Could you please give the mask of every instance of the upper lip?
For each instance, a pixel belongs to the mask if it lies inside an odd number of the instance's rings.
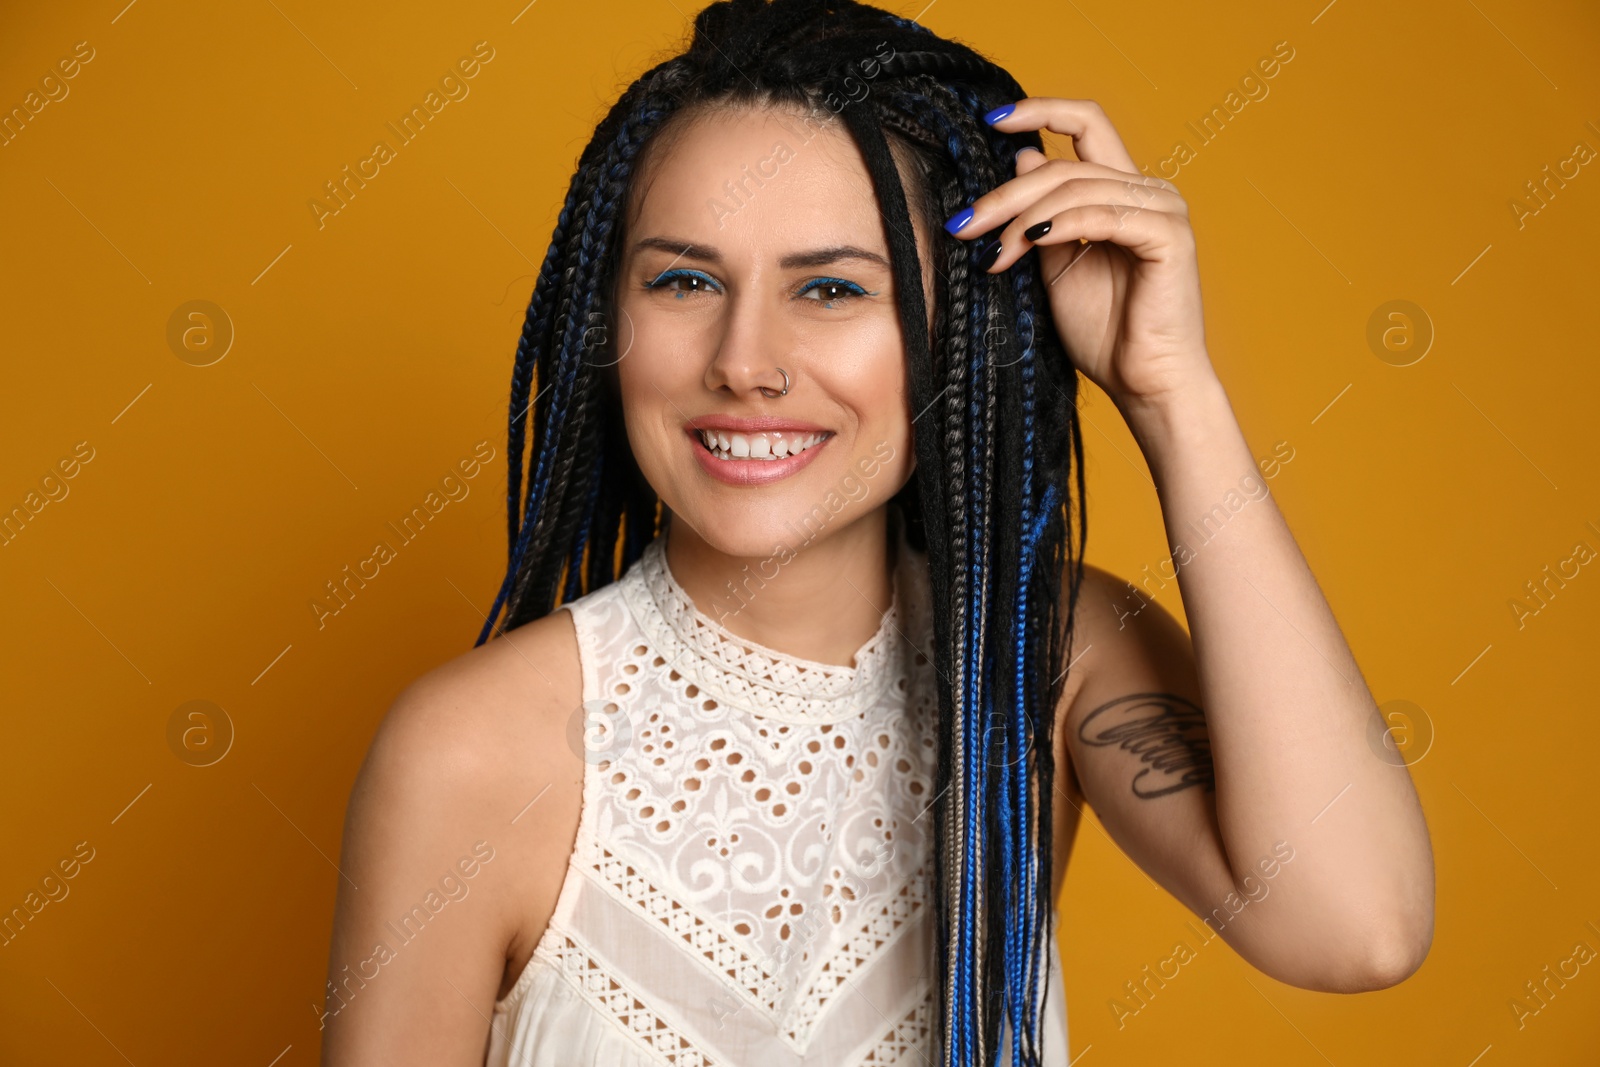
[[[779,432],[790,431],[806,433],[818,432],[823,433],[830,432],[826,428],[811,422],[779,416],[740,417],[725,415],[704,415],[689,420],[689,427],[696,430],[720,430],[747,434],[765,432]]]

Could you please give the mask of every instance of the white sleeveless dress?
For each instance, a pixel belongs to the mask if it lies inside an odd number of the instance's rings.
[[[933,648],[925,558],[899,536],[894,601],[851,668],[805,660],[739,638],[697,607],[667,569],[664,535],[617,581],[569,603],[579,643],[587,720],[583,800],[577,839],[550,924],[513,989],[494,1006],[486,1067],[850,1067],[899,1063],[935,1067],[938,990],[931,891],[937,674],[921,651]],[[1058,950],[1051,937],[1044,1063],[1067,1065],[1066,1017]]]

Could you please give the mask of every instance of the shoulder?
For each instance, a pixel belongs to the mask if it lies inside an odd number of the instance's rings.
[[[570,611],[556,610],[433,668],[411,682],[392,703],[377,730],[351,792],[345,827],[345,855],[361,897],[376,902],[399,892],[392,905],[476,848],[495,857],[471,889],[489,901],[491,907],[473,910],[474,936],[461,939],[481,951],[490,943],[510,956],[535,941],[554,906],[575,836],[580,808],[584,762],[567,740],[569,725],[583,701],[579,651]],[[377,893],[366,893],[369,882],[385,887]]]
[[[418,677],[399,694],[378,727],[350,794],[346,815],[330,959],[324,1062],[442,1061],[482,1045],[489,1010],[527,960],[558,899],[581,808],[583,761],[564,740],[571,711],[581,705],[580,661],[569,611],[559,610],[452,659]],[[461,997],[439,997],[436,975],[451,974]],[[344,1000],[358,991],[365,1007],[344,1014]],[[435,923],[449,931],[445,935],[417,936]],[[379,966],[392,977],[368,983]]]
[[[374,736],[360,780],[378,789],[398,785],[437,792],[435,799],[468,801],[482,794],[473,783],[508,781],[541,771],[555,772],[562,768],[561,753],[537,742],[559,740],[571,711],[582,703],[578,644],[570,612],[558,610],[459,655],[417,677],[395,698]]]

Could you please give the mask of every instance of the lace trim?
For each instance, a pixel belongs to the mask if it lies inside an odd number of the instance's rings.
[[[624,899],[658,922],[724,975],[739,984],[740,991],[755,999],[771,1015],[777,1015],[779,993],[772,975],[722,933],[697,914],[659,888],[636,868],[602,847],[600,858],[592,865],[595,872]]]
[[[693,676],[719,700],[762,716],[796,722],[831,722],[847,718],[873,706],[892,683],[903,609],[900,590],[900,575],[896,574],[894,600],[873,637],[856,652],[854,667],[826,664],[792,656],[737,636],[700,610],[671,573],[665,558],[665,537],[655,539],[621,584],[631,609],[656,648],[678,669]]]
[[[659,923],[730,980],[772,1018],[780,1016],[782,988],[770,972],[705,919],[656,886],[635,867],[603,847],[592,869],[622,898]],[[926,903],[925,868],[919,867],[913,879],[894,893],[881,911],[872,916],[823,965],[797,1004],[786,1036],[798,1047],[806,1046],[817,1022],[834,995],[902,930]]]
[[[535,954],[557,970],[591,1006],[613,1022],[639,1046],[673,1067],[717,1067],[718,1062],[702,1051],[623,986],[568,935],[551,930],[553,937],[542,939]],[[932,990],[883,1035],[859,1062],[860,1066],[902,1064],[913,1054],[925,1057],[932,1033],[933,995]]]
[[[543,956],[578,990],[585,1000],[611,1020],[644,1049],[656,1055],[662,1062],[680,1067],[716,1067],[716,1063],[623,986],[568,935],[561,934],[553,938],[542,940],[535,954]]]
[[[920,1055],[926,1061],[926,1052],[932,1029],[933,1006],[931,993],[925,997],[880,1039],[874,1048],[858,1062],[861,1066],[897,1064],[910,1060],[912,1054]]]
[[[893,895],[882,911],[875,915],[825,963],[800,1002],[795,1023],[788,1035],[797,1043],[807,1043],[821,1015],[836,993],[878,953],[883,949],[926,903],[925,868],[918,868],[914,879]]]

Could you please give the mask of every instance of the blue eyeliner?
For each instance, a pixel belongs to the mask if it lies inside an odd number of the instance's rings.
[[[700,279],[719,289],[720,287],[713,278],[701,271],[685,268],[677,268],[664,271],[651,281],[645,287],[653,289],[658,287],[666,282],[681,277],[692,277]]]
[[[645,288],[653,290],[661,287],[679,278],[690,277],[703,281],[710,287],[710,291],[721,292],[721,286],[715,279],[701,271],[688,268],[669,268],[645,284]],[[866,290],[858,284],[846,279],[834,277],[817,277],[807,281],[796,296],[801,296],[820,286],[831,285],[845,290],[844,296],[860,296],[877,295],[876,292]],[[689,294],[686,290],[679,290],[674,295],[680,299]],[[834,300],[818,300],[825,306],[830,306]]]
[[[867,291],[857,284],[843,278],[821,277],[807,282],[800,292],[804,294],[821,285],[834,285],[846,288],[854,295],[867,295]]]

